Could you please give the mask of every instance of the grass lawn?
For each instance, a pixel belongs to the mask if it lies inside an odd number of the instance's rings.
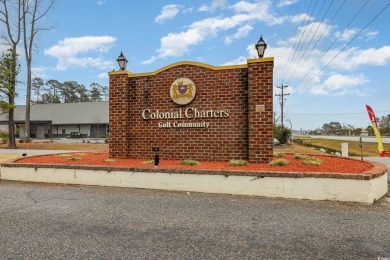
[[[301,140],[303,145],[319,147],[331,149],[341,153],[341,143],[348,143],[349,156],[350,155],[360,156],[360,152],[359,141],[348,141],[340,140],[309,138],[311,137],[304,138],[300,137],[295,140]],[[365,142],[363,144],[363,156],[375,156],[373,157],[379,156],[377,143]],[[390,144],[383,144],[384,150],[386,151],[390,151]]]

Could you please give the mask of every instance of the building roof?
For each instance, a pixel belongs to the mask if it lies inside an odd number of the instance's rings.
[[[100,101],[98,102],[90,102],[68,103],[41,104],[35,105],[31,105],[30,122],[36,122],[51,121],[55,125],[78,124],[109,124],[109,101]],[[25,113],[26,105],[20,105],[15,107],[14,114],[14,118],[15,122],[24,122],[25,118]],[[4,114],[0,116],[0,121],[7,121],[7,116]]]

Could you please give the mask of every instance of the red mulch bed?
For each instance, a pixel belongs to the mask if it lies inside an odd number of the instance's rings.
[[[179,160],[160,160],[159,168],[184,169],[209,170],[218,171],[220,170],[227,171],[280,172],[316,172],[339,173],[362,173],[373,168],[373,165],[367,162],[332,156],[310,155],[321,160],[323,164],[319,166],[311,165],[303,165],[301,160],[295,159],[293,154],[286,154],[281,158],[289,160],[289,164],[284,166],[273,166],[263,163],[251,163],[245,166],[229,166],[229,162],[207,161],[201,161],[199,166],[187,166],[181,165]],[[145,164],[149,159],[123,159],[113,158],[109,159],[108,152],[98,153],[86,152],[84,153],[68,153],[69,157],[64,157],[64,155],[50,155],[24,158],[17,161],[17,163],[40,164],[52,164],[81,165],[104,166],[148,168],[154,168],[154,164]],[[80,159],[75,161],[69,159],[73,157]],[[274,157],[273,160],[282,159],[279,157]],[[112,161],[104,161],[108,159]]]

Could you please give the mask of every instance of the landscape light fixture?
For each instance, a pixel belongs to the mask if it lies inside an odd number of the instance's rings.
[[[122,52],[122,50],[120,54],[120,55],[117,60],[118,64],[120,68],[120,70],[124,71],[126,68],[127,62],[128,62]]]
[[[261,36],[259,40],[255,46],[256,49],[258,53],[259,58],[263,58],[265,51],[265,50],[267,47],[267,45],[263,39],[262,36]]]
[[[158,168],[159,162],[159,157],[158,153],[159,151],[159,147],[157,146],[153,146],[152,148],[152,152],[153,151],[155,152],[154,161],[155,168]]]

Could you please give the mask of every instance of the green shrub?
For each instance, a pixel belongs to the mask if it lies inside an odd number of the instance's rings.
[[[192,166],[199,165],[199,162],[194,160],[185,160],[180,163],[182,165]]]
[[[248,164],[249,163],[245,160],[230,160],[229,163],[230,166],[244,166]]]
[[[314,165],[318,166],[322,165],[322,161],[319,159],[312,157],[308,157],[304,159],[303,158],[302,164],[309,165]]]
[[[279,126],[274,126],[273,128],[273,132],[274,138],[276,138],[279,142],[280,144],[284,144],[288,142],[288,140],[291,135],[291,130],[287,128]]]
[[[23,139],[19,139],[19,143],[31,143],[31,139],[30,138],[27,138]]]
[[[269,163],[270,166],[284,166],[289,164],[289,161],[285,159],[277,159],[279,160],[274,160]]]
[[[0,138],[2,142],[2,143],[6,143],[8,141],[9,135],[7,131],[3,130],[1,130],[0,133]]]

